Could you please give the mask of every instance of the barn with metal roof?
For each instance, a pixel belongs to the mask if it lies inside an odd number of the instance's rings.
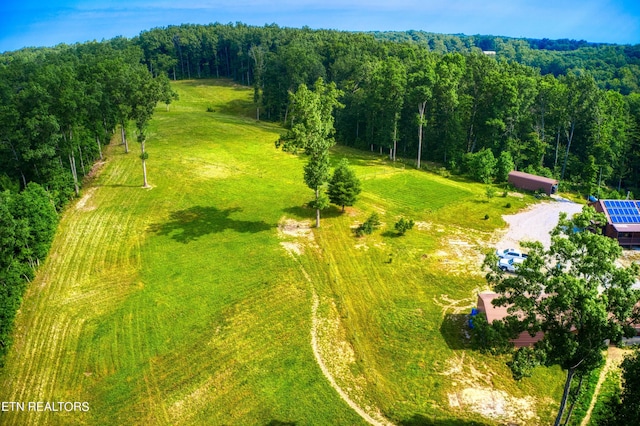
[[[558,180],[553,179],[518,171],[511,171],[508,176],[508,183],[512,184],[515,188],[533,191],[541,191],[549,195],[556,193],[558,188]]]
[[[605,235],[618,240],[619,244],[627,247],[640,245],[640,201],[636,200],[599,200],[591,204],[598,212],[604,213],[607,218],[607,223],[605,227]]]

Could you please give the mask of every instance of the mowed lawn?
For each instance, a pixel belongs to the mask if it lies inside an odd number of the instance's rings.
[[[493,389],[520,399],[530,396],[539,423],[548,424],[564,383],[560,370],[540,370],[530,379],[515,383],[502,359],[470,351],[464,332],[464,316],[474,304],[476,292],[487,287],[470,254],[488,249],[491,232],[504,224],[499,216],[526,205],[527,199],[485,196],[485,187],[410,169],[376,155],[336,146],[331,159],[348,158],[364,186],[357,204],[343,213],[335,206],[323,212],[322,227],[306,234],[283,236],[277,227],[289,219],[301,227],[312,222],[315,213],[304,206],[313,196],[302,180],[303,159],[274,149],[281,128],[253,120],[252,90],[223,81],[175,82],[180,98],[168,111],[161,104],[153,119],[147,144],[150,190],[141,189],[142,171],[135,141],[129,155],[116,143],[109,147],[107,163],[63,215],[50,256],[29,288],[17,320],[13,347],[0,374],[0,401],[88,401],[89,412],[0,413],[0,424],[332,424],[357,425],[365,422],[339,397],[316,363],[311,347],[312,303],[317,293],[320,352],[338,384],[359,406],[403,424],[498,424],[501,420],[478,416],[467,407],[451,407],[452,396],[468,388]],[[351,229],[374,212],[378,212],[384,225],[372,235],[356,239]],[[401,216],[414,219],[418,225],[401,238],[395,235],[392,224]]]
[[[228,83],[182,82],[175,86],[182,98],[167,111],[163,104],[155,113],[148,142],[150,190],[141,189],[142,173],[136,142],[131,142],[131,154],[123,154],[123,146],[110,146],[107,162],[95,180],[83,190],[84,197],[65,211],[51,253],[26,295],[16,325],[14,343],[0,377],[0,401],[88,401],[90,412],[0,413],[0,424],[263,424],[285,422],[304,424],[361,424],[365,423],[338,397],[318,368],[310,347],[311,309],[310,287],[291,256],[280,246],[276,226],[287,210],[303,204],[308,195],[302,182],[301,160],[274,148],[279,128],[236,115],[251,98],[251,91]],[[209,105],[217,112],[205,112]]]

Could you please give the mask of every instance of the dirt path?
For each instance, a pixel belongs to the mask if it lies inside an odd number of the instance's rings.
[[[607,353],[607,357],[605,365],[601,371],[589,407],[585,416],[581,423],[581,426],[585,426],[589,423],[593,409],[597,400],[601,387],[606,377],[607,373],[613,369],[618,368],[624,356],[625,350],[615,347],[609,347]]]
[[[313,301],[312,306],[311,345],[315,359],[323,374],[329,382],[331,386],[338,394],[342,400],[362,418],[371,425],[380,426],[394,426],[380,414],[378,410],[374,408],[377,412],[374,417],[366,411],[351,398],[338,384],[322,356],[319,341],[319,325],[321,320],[317,313],[320,300],[313,286],[313,281],[298,258],[304,252],[305,248],[313,247],[314,236],[309,221],[300,222],[282,217],[278,225],[278,233],[281,238],[287,240],[280,243],[285,250],[295,259],[303,275],[311,288]],[[372,407],[366,407],[371,411]]]
[[[391,422],[375,419],[366,412],[351,399],[339,386],[325,364],[320,353],[317,336],[318,321],[317,312],[319,304],[319,299],[314,289],[313,294],[312,317],[311,341],[313,352],[316,360],[323,374],[342,399],[359,415],[370,424],[375,426],[392,425]]]
[[[393,424],[385,419],[375,419],[368,413],[352,400],[349,396],[338,384],[326,365],[320,351],[318,340],[318,329],[319,319],[317,313],[319,305],[319,298],[313,287],[313,281],[301,263],[297,262],[303,275],[311,286],[312,292],[312,311],[311,342],[312,350],[317,363],[326,379],[328,380],[331,386],[338,394],[342,400],[362,418],[371,425],[378,426],[393,426]]]

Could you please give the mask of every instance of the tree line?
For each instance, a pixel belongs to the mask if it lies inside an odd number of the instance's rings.
[[[581,69],[588,71],[594,76],[600,88],[616,90],[626,94],[639,91],[640,73],[640,45],[620,45],[601,43],[590,43],[584,40],[573,40],[527,39],[480,35],[471,36],[434,34],[422,31],[408,31],[404,32],[377,32],[371,33],[378,39],[419,44],[439,53],[463,52],[468,53],[476,49],[494,52],[496,59],[514,61],[539,69],[542,75],[552,74],[556,77],[567,74],[570,70]]]
[[[131,41],[143,50],[145,64],[154,75],[166,74],[171,78],[227,77],[254,88],[256,118],[289,123],[292,106],[290,96],[302,83],[310,87],[320,78],[335,85],[344,94],[339,100],[345,107],[335,112],[336,141],[345,145],[382,152],[394,159],[401,157],[413,159],[421,166],[428,162],[435,162],[462,173],[472,170],[469,156],[487,150],[496,160],[507,151],[516,169],[556,177],[584,192],[613,198],[640,187],[640,94],[638,87],[640,57],[637,46],[576,44],[577,50],[545,50],[535,45],[534,41],[501,38],[450,36],[427,37],[428,33],[359,33],[321,30],[281,28],[275,25],[256,27],[239,24],[182,25],[145,31]],[[544,67],[549,55],[562,62],[561,67]],[[484,54],[482,48],[496,48],[496,57]],[[500,172],[494,171],[490,178],[499,179]],[[551,45],[543,40],[538,46]]]
[[[91,170],[95,162],[103,158],[103,149],[118,127],[125,151],[130,150],[126,131],[133,122],[142,148],[141,158],[143,165],[147,156],[144,150],[145,128],[158,101],[170,102],[174,97],[166,74],[154,78],[142,61],[142,50],[127,40],[118,38],[107,42],[62,46],[51,49],[25,49],[0,55],[0,366],[9,341],[11,328],[27,282],[32,279],[37,265],[45,259],[57,224],[57,214],[71,198],[79,195],[82,180]]]

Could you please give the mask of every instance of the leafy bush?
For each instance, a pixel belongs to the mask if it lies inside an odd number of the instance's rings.
[[[499,182],[506,182],[508,178],[510,172],[515,169],[514,161],[509,151],[502,151],[500,155],[497,160],[496,169],[495,171],[496,175],[496,180]]]
[[[367,220],[356,228],[355,232],[358,237],[361,237],[366,234],[367,235],[371,234],[376,229],[380,226],[381,222],[380,223],[378,214],[374,212],[370,216]]]
[[[410,219],[401,218],[394,226],[399,235],[404,235],[408,230],[412,229],[414,225],[414,220]]]
[[[14,319],[26,287],[26,282],[34,277],[36,267],[45,259],[54,236],[58,218],[50,195],[38,184],[32,182],[21,192],[16,194],[8,191],[0,192],[0,368],[6,352],[11,342],[11,334]]]
[[[490,183],[495,175],[498,161],[494,156],[490,149],[485,148],[475,153],[468,153],[464,155],[464,166],[466,171],[474,180],[485,183]]]

